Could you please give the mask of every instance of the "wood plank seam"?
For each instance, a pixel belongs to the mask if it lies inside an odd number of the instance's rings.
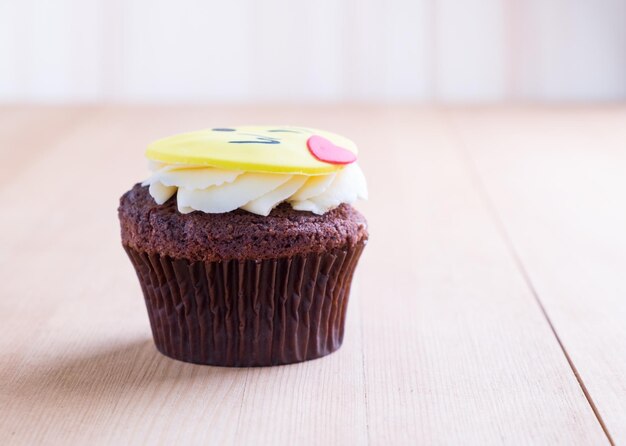
[[[370,445],[371,443],[371,439],[369,417],[369,407],[367,391],[367,380],[366,376],[367,374],[366,370],[365,339],[363,326],[364,324],[364,319],[362,311],[362,307],[363,306],[359,305],[359,311],[358,315],[360,319],[360,325],[359,325],[361,341],[362,374],[363,382],[364,399],[365,409],[365,418],[366,432],[367,444]]]
[[[492,219],[498,233],[502,239],[518,270],[547,322],[587,401],[609,442],[611,446],[616,445],[594,401],[555,328],[527,271],[498,212],[479,173],[476,165],[461,135],[461,133],[448,112],[445,112],[446,121],[451,129],[450,134],[457,139],[457,145],[459,154],[467,165],[470,174],[476,187],[478,193]]]
[[[242,391],[241,398],[235,431],[234,438],[239,438],[240,431],[241,427],[241,421],[246,393],[247,386],[250,372],[250,369],[247,369],[244,378],[243,388]]]
[[[505,239],[507,247],[514,259],[515,263],[528,287],[535,299],[538,305],[557,341],[585,396],[601,426],[606,435],[609,442],[612,446],[616,446],[601,415],[577,369],[566,349],[551,320],[531,280],[529,275],[512,243],[509,238],[504,227],[497,229]],[[500,225],[502,223],[497,216]]]

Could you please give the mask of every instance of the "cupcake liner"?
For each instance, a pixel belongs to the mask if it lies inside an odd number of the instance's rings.
[[[321,357],[338,349],[343,341],[346,311],[353,274],[365,243],[361,243],[354,246],[331,250],[326,252],[263,260],[232,260],[217,262],[190,261],[141,252],[125,245],[125,249],[137,273],[145,300],[155,344],[160,352],[175,359],[194,363],[224,366],[264,366],[293,363]]]

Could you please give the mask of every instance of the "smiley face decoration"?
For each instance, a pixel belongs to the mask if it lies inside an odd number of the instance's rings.
[[[297,174],[310,176],[328,174],[339,170],[357,160],[357,146],[347,138],[329,132],[307,128],[284,126],[241,126],[236,128],[220,127],[177,135],[157,141],[149,146],[146,153],[147,157],[153,161],[171,164],[181,164],[270,173]]]

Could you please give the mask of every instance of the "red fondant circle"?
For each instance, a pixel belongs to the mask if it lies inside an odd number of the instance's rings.
[[[341,147],[337,146],[329,140],[318,135],[314,135],[307,139],[307,146],[311,154],[320,161],[332,164],[349,164],[356,161],[356,155],[350,151]]]

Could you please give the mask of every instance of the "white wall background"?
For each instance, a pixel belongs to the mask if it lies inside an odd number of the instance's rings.
[[[420,101],[465,102],[511,100],[553,100],[557,101],[618,100],[626,99],[626,0],[193,0],[0,0],[0,102],[40,101],[49,102],[235,102]]]

